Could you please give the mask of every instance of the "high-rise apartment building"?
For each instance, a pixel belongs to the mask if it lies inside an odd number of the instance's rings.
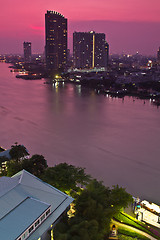
[[[74,63],[74,67],[79,68],[91,68],[98,67],[96,68],[103,67],[107,67],[108,62],[109,50],[109,46],[105,39],[105,34],[103,33],[96,33],[93,31],[89,31],[91,32],[74,32],[73,35],[73,51]]]
[[[27,63],[31,62],[31,57],[32,59],[31,52],[31,42],[25,42],[23,43],[24,55],[24,61]]]
[[[45,15],[45,45],[46,61],[47,69],[49,70],[53,70],[64,69],[66,65],[67,59],[67,20],[64,16],[59,13],[55,11],[48,11]]]

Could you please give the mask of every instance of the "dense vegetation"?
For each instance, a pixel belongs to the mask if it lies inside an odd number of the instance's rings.
[[[55,232],[55,239],[58,240],[101,240],[110,233],[110,222],[113,217],[119,213],[121,209],[127,206],[132,200],[132,196],[125,191],[125,189],[117,185],[110,188],[103,185],[103,183],[94,179],[89,175],[85,173],[85,168],[77,167],[65,163],[61,163],[52,167],[47,167],[47,162],[43,156],[37,154],[30,157],[28,152],[24,146],[16,144],[11,147],[10,153],[11,159],[0,159],[0,164],[3,160],[7,160],[7,168],[2,171],[2,175],[11,176],[23,169],[24,169],[64,192],[71,195],[75,199],[72,205],[72,209],[69,213],[69,216],[64,216],[61,222],[56,225]]]
[[[99,240],[103,239],[105,235],[108,235],[110,231],[110,222],[112,217],[119,212],[121,208],[126,207],[128,203],[132,201],[132,197],[122,188],[117,185],[111,189],[104,186],[103,183],[93,179],[86,187],[81,193],[81,194],[76,197],[74,208],[75,212],[74,216],[69,219],[64,218],[62,223],[56,225],[55,234],[55,239],[60,240],[64,239],[67,240],[90,240],[94,239]]]
[[[148,238],[137,233],[133,230],[132,231],[130,230],[124,229],[124,226],[123,228],[121,227],[118,228],[119,233],[120,233],[126,236],[127,238],[127,236],[131,237],[135,239],[140,239],[147,240],[148,239],[149,240],[149,238]]]
[[[29,154],[27,150],[23,145],[18,145],[16,142],[15,145],[12,145],[11,148],[9,152],[10,158],[5,157],[7,156],[1,157],[0,158],[0,167],[2,167],[2,163],[5,162],[6,162],[6,167],[4,170],[3,168],[1,169],[2,175],[11,176],[15,174],[19,171],[24,169],[29,172],[33,174],[38,177],[40,177],[44,172],[47,167],[47,162],[43,156],[41,155],[36,154],[29,157]]]

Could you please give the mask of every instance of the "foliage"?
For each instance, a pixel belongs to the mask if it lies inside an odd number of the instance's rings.
[[[88,220],[88,217],[93,216],[94,218],[99,216],[101,211],[103,211],[102,212],[104,216],[104,213],[110,218],[117,213],[118,213],[121,208],[127,206],[132,200],[131,195],[127,193],[124,189],[118,186],[118,185],[112,189],[110,189],[106,187],[101,183],[103,182],[98,182],[97,180],[93,180],[82,193],[77,200],[76,205],[76,214],[81,216],[85,215],[85,216]],[[103,217],[99,217],[98,222],[100,223]]]
[[[111,190],[111,194],[110,199],[112,203],[112,205],[118,207],[120,210],[120,208],[124,208],[128,206],[129,203],[132,203],[133,200],[131,195],[125,191],[125,189],[117,185],[112,187],[114,188]]]
[[[92,240],[96,239],[97,240],[102,239],[100,236],[98,229],[98,224],[96,220],[89,221],[83,220],[82,219],[76,222],[74,218],[74,220],[73,222],[71,221],[68,225],[66,231],[64,231],[65,227],[64,228],[64,223],[60,225],[60,223],[56,226],[55,231],[55,239],[58,240],[63,240],[63,236],[65,240],[75,240],[75,239],[79,240],[83,239],[84,240]],[[58,225],[58,229],[57,227]]]
[[[102,182],[100,182],[95,179],[90,182],[77,198],[75,201],[75,216],[70,219],[66,225],[67,227],[67,231],[63,232],[57,227],[55,232],[57,237],[56,240],[60,240],[63,234],[67,234],[65,236],[66,240],[72,240],[76,239],[82,240],[80,239],[90,240],[94,239],[99,240],[103,239],[106,234],[110,232],[110,221],[114,214],[118,213],[120,208],[127,205],[131,200],[130,195],[126,193],[125,189],[121,188],[117,186],[112,189],[105,187]],[[120,192],[123,196],[119,196]],[[123,198],[124,202],[121,202]],[[116,201],[117,198],[117,203]]]
[[[145,240],[147,240],[150,239],[142,235],[137,233],[133,230],[128,230],[124,228],[126,227],[119,227],[118,230],[118,232],[127,236],[130,236],[135,238]]]
[[[77,205],[75,206],[76,212],[76,216],[80,217],[88,221],[95,220],[97,221],[98,225],[99,233],[103,234],[99,237],[101,237],[107,232],[109,232],[109,225],[111,217],[115,214],[115,210],[111,205],[110,199],[111,191],[110,189],[105,187],[102,183],[103,182],[98,182],[97,180],[93,180],[81,194],[78,198],[75,203]]]
[[[90,220],[94,219],[98,220],[99,224],[105,218],[104,214],[104,210],[108,207],[107,201],[110,194],[110,190],[103,185],[102,182],[98,182],[97,180],[93,180],[81,194],[76,201],[76,214],[77,216],[85,218],[86,220]]]
[[[57,165],[54,166],[56,167],[51,167],[47,168],[43,176],[43,180],[62,191],[67,192],[69,191],[71,195],[72,194],[71,192],[72,190],[77,191],[81,188],[78,187],[78,185],[85,185],[90,181],[91,177],[85,173],[84,168],[78,167],[72,166],[74,165],[69,165],[66,163],[61,163]]]
[[[22,164],[22,162],[18,162],[13,160],[9,160],[11,161],[8,161],[6,165],[7,169],[7,176],[12,176],[23,169]]]
[[[142,226],[133,220],[128,217],[125,216],[125,215],[120,212],[121,213],[116,214],[114,217],[116,220],[123,223],[134,227],[143,231],[147,230],[145,228],[145,227]]]
[[[18,161],[11,160],[8,162],[7,163],[7,176],[11,176],[24,169],[32,174],[33,174],[38,177],[40,177],[41,174],[44,173],[44,172],[47,167],[47,163],[44,157],[41,155],[35,154],[37,155],[34,155],[30,158],[26,158],[22,159],[17,162]]]
[[[11,157],[12,161],[13,160],[19,161],[21,158],[25,158],[24,157],[29,155],[28,151],[26,149],[23,145],[18,145],[16,141],[15,145],[13,145],[12,144],[11,149],[9,153]]]
[[[122,234],[118,234],[118,239],[121,240],[133,240],[137,239],[137,238],[129,236],[124,235]]]
[[[48,167],[47,162],[44,157],[44,156],[36,154],[34,155],[32,155],[32,156],[29,160],[28,162],[30,166],[30,169],[27,170],[29,171],[33,174],[37,176],[41,176],[41,173],[42,175],[47,167]],[[24,168],[25,170],[27,166],[24,166]]]

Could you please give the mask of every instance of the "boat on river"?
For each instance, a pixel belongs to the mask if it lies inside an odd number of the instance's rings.
[[[37,80],[42,78],[43,76],[40,74],[25,74],[27,75],[23,74],[18,74],[17,73],[16,78],[21,78],[25,80]]]

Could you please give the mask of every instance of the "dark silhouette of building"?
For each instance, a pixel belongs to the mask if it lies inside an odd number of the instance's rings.
[[[24,60],[26,63],[30,63],[32,59],[31,50],[31,42],[25,42],[23,43],[24,53]]]
[[[45,45],[46,61],[46,65],[48,70],[51,71],[58,70],[62,70],[66,67],[67,57],[67,20],[64,16],[59,13],[55,11],[48,11],[45,15]]]
[[[108,62],[109,50],[109,46],[105,39],[105,34],[103,33],[96,33],[93,31],[89,31],[91,32],[74,32],[73,35],[73,51],[74,63],[74,67],[79,68],[91,68],[98,67],[96,68],[103,67],[107,67]]]
[[[160,46],[157,52],[157,60],[160,65]]]
[[[105,44],[105,48],[106,58],[107,56],[106,60],[107,62],[106,63],[108,67],[109,61],[109,43],[107,41]]]

